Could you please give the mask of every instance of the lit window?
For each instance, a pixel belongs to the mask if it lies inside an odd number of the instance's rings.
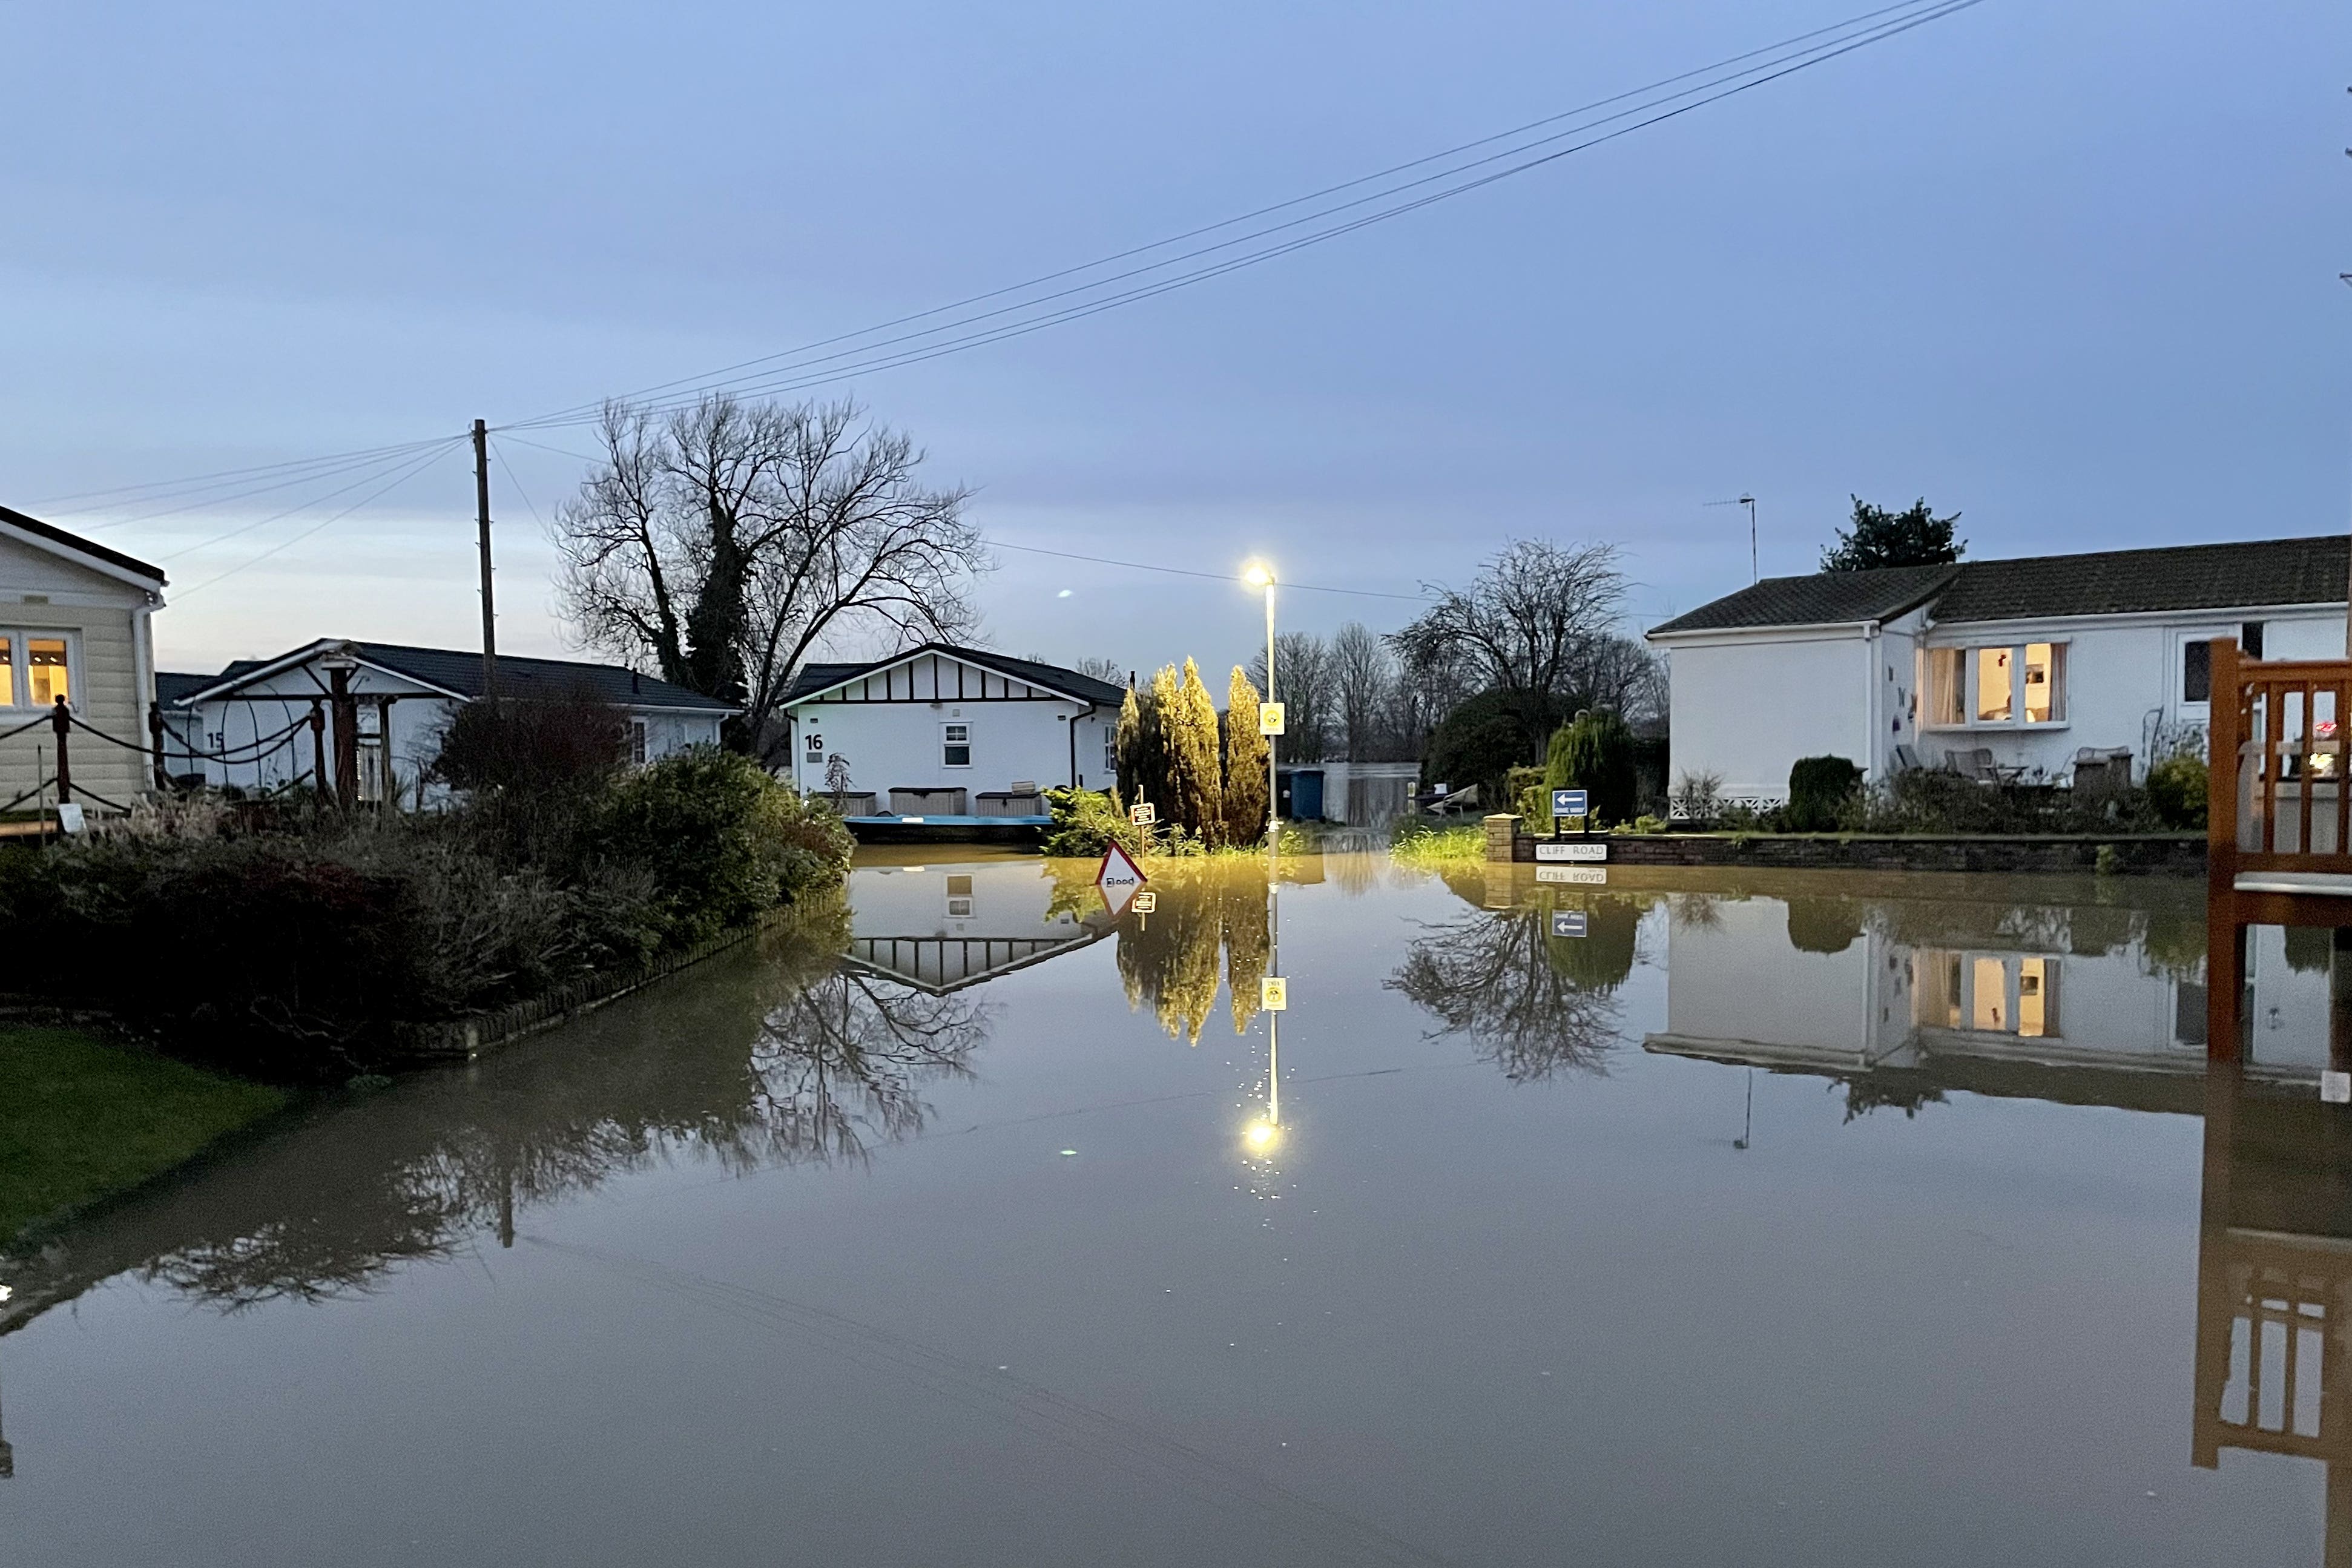
[[[1973,961],[1971,1028],[1982,1032],[2008,1032],[2007,964],[1999,957],[1978,957]]]
[[[2058,961],[2049,958],[2030,955],[2020,960],[2017,1018],[2017,1034],[2028,1037],[2058,1037]]]
[[[942,726],[943,742],[943,765],[950,767],[969,767],[971,763],[971,751],[970,742],[970,725],[962,723],[947,723]]]
[[[1965,675],[1965,650],[1958,648],[1934,648],[1927,652],[1927,723],[1932,726],[1958,726],[1964,723],[1963,692]]]
[[[2061,722],[2064,719],[2063,694],[2065,644],[2032,643],[2024,647],[2024,719],[2028,724]]]
[[[0,707],[15,706],[14,642],[5,637],[0,637]]]
[[[2012,715],[2012,650],[2005,647],[1989,647],[1977,649],[1975,719],[1979,723],[2009,721]]]
[[[47,707],[59,700],[71,700],[68,680],[67,645],[62,638],[26,637],[29,695],[34,705]]]

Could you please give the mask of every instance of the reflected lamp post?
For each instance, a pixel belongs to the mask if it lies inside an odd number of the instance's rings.
[[[1268,954],[1267,979],[1280,980],[1278,897],[1279,825],[1276,752],[1277,734],[1264,734],[1267,751]],[[1278,1022],[1281,1007],[1265,1009],[1269,1036],[1267,1117],[1262,1121],[1252,1124],[1245,1135],[1252,1152],[1270,1155],[1280,1138]],[[1244,581],[1263,590],[1265,616],[1266,653],[1266,689],[1263,700],[1268,704],[1276,703],[1275,575],[1269,564],[1254,561],[1244,569]]]

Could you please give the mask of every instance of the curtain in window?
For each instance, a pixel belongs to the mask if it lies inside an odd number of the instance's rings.
[[[1964,722],[1962,705],[1963,650],[1953,648],[1931,648],[1927,653],[1927,724],[1933,726],[1956,726]]]

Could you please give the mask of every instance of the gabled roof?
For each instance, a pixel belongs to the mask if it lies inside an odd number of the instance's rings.
[[[497,662],[500,695],[524,700],[558,698],[583,693],[617,707],[686,710],[728,716],[738,709],[679,686],[617,666],[500,655]],[[483,663],[480,652],[323,639],[272,660],[236,660],[197,690],[182,694],[179,701],[226,692],[262,676],[304,664],[336,647],[344,647],[363,662],[453,697],[470,700],[484,694]]]
[[[1949,583],[1959,568],[1950,565],[1927,565],[1770,578],[1698,607],[1650,629],[1651,637],[1687,632],[1786,626],[1843,625],[1889,619],[1927,602]]]
[[[943,643],[928,643],[877,659],[856,663],[814,663],[803,666],[785,696],[786,706],[920,656],[934,654],[957,659],[1036,687],[1098,705],[1116,706],[1124,700],[1126,689],[1063,667]]]
[[[18,531],[61,553],[79,556],[118,577],[141,579],[144,584],[159,588],[166,584],[166,575],[162,569],[9,508],[0,505],[0,530]]]
[[[2342,604],[2347,598],[2347,538],[2337,536],[2157,548],[1966,563],[1949,589],[1939,596],[1931,614],[1937,622],[1983,621],[2067,616]]]
[[[1651,628],[1652,638],[1681,633],[1882,621],[1926,603],[1936,624],[2345,604],[2352,550],[2343,534],[2310,538],[2147,548],[1768,579]]]

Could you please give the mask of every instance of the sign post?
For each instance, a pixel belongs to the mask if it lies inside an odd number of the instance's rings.
[[[1588,791],[1579,788],[1560,788],[1550,791],[1551,810],[1554,820],[1554,837],[1561,835],[1560,821],[1572,816],[1580,820],[1581,831],[1589,834],[1590,827]]]
[[[1134,860],[1121,846],[1114,842],[1107,848],[1097,873],[1097,887],[1108,911],[1114,920],[1119,918],[1148,879]]]

